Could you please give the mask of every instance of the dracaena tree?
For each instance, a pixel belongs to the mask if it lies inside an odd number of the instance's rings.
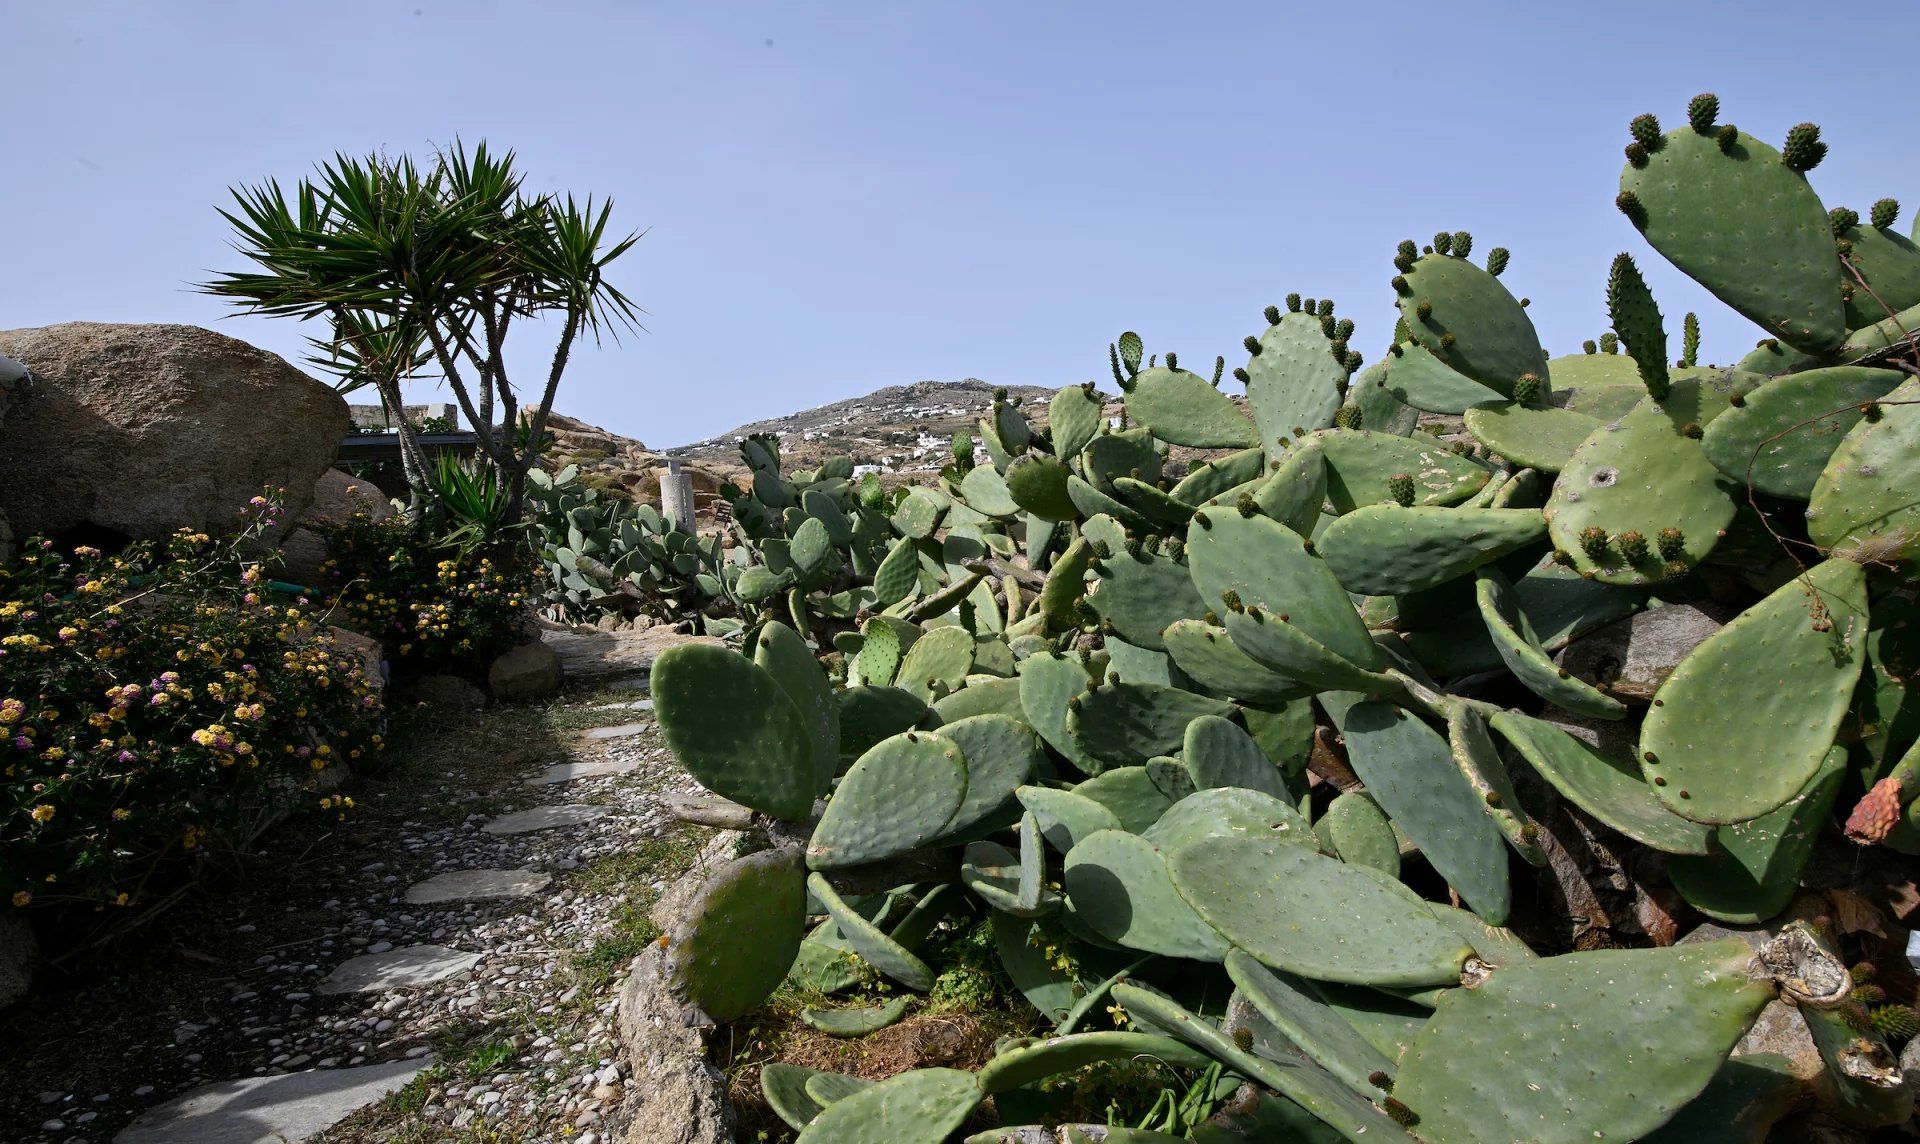
[[[319,320],[328,332],[312,338],[311,362],[333,375],[342,393],[372,386],[398,426],[403,467],[417,506],[433,497],[433,474],[414,428],[401,416],[403,382],[436,376],[448,386],[477,436],[480,454],[505,491],[510,519],[518,515],[525,483],[572,351],[583,337],[595,339],[636,328],[640,309],[607,278],[607,268],[637,242],[639,234],[609,235],[611,201],[526,193],[513,153],[496,154],[482,142],[469,150],[460,142],[421,161],[376,153],[360,159],[339,153],[289,192],[275,180],[232,189],[233,206],[220,212],[235,228],[234,247],[253,267],[218,274],[199,289],[237,302],[248,312]],[[526,389],[510,378],[505,353],[509,335],[532,318],[556,334],[545,376]]]

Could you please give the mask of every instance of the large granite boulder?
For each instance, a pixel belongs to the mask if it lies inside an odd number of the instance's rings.
[[[289,520],[306,510],[316,479],[328,468],[350,423],[346,402],[337,393],[275,355],[224,335],[189,325],[68,324],[0,332],[0,353],[26,364],[35,384],[13,392],[0,433],[0,512],[10,517],[15,535],[56,534],[87,527],[133,538],[164,537],[179,528],[224,529],[263,487],[284,488]]]
[[[327,545],[316,526],[341,524],[356,514],[363,514],[374,520],[384,520],[394,515],[395,510],[386,496],[370,482],[329,467],[314,484],[308,507],[281,543],[282,566],[279,576],[290,582],[322,589],[330,588],[321,569],[329,556]]]

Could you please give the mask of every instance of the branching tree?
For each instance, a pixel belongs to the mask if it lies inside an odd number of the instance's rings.
[[[461,143],[437,152],[424,164],[407,157],[337,155],[289,194],[275,181],[233,189],[234,208],[220,212],[236,229],[235,247],[255,268],[219,274],[200,289],[239,302],[249,312],[321,320],[330,332],[314,339],[311,361],[335,376],[342,392],[370,386],[377,391],[399,431],[403,469],[417,505],[431,496],[431,472],[414,428],[401,415],[403,382],[436,375],[447,384],[477,436],[480,453],[502,481],[514,518],[567,363],[578,340],[637,328],[639,308],[605,277],[608,266],[632,247],[640,235],[609,238],[610,201],[525,193],[511,152],[496,156],[482,142],[469,151]],[[508,373],[504,348],[517,322],[537,316],[557,319],[560,333],[530,409]]]

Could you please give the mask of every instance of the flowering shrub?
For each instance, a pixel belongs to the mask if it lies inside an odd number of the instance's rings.
[[[493,657],[513,646],[534,582],[525,545],[507,543],[475,549],[449,544],[427,525],[399,516],[380,521],[358,514],[326,530],[331,558],[325,566],[326,586],[339,610],[359,629],[382,642],[395,669],[409,672],[450,671],[458,675],[484,671]]]
[[[244,846],[272,814],[302,807],[340,814],[351,799],[318,792],[319,773],[381,749],[381,703],[357,656],[327,636],[324,616],[308,600],[277,597],[269,588],[269,571],[243,555],[279,512],[266,498],[256,498],[238,535],[220,540],[185,531],[163,543],[136,543],[114,557],[84,546],[67,553],[48,540],[29,540],[14,563],[0,570],[0,895],[17,907],[74,902],[129,907],[170,889],[182,869]]]

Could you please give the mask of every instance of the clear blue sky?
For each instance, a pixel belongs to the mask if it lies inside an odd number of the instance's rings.
[[[203,323],[296,357],[305,331],[285,320],[240,318],[187,288],[206,271],[236,266],[215,208],[235,182],[297,178],[333,151],[422,150],[458,136],[517,148],[534,187],[613,196],[620,225],[646,232],[618,279],[649,312],[646,331],[576,358],[559,407],[661,447],[896,382],[967,377],[1051,387],[1106,376],[1105,343],[1126,327],[1193,363],[1239,362],[1262,307],[1292,290],[1333,299],[1360,324],[1354,345],[1376,361],[1390,336],[1390,261],[1396,240],[1459,228],[1514,251],[1507,277],[1557,353],[1604,328],[1604,271],[1620,249],[1637,253],[1675,330],[1683,310],[1701,310],[1709,359],[1730,360],[1760,336],[1648,251],[1612,205],[1628,118],[1647,109],[1676,124],[1695,91],[1718,91],[1725,119],[1776,143],[1796,121],[1820,122],[1833,150],[1812,178],[1828,204],[1861,208],[1888,194],[1920,209],[1920,115],[1906,54],[1874,48],[1912,35],[1914,5],[1887,0],[1818,11],[1801,2],[1707,3],[1060,3],[397,3],[19,1],[0,5],[8,109],[0,135],[0,328],[79,319]],[[547,349],[523,333],[516,366],[526,385]]]

